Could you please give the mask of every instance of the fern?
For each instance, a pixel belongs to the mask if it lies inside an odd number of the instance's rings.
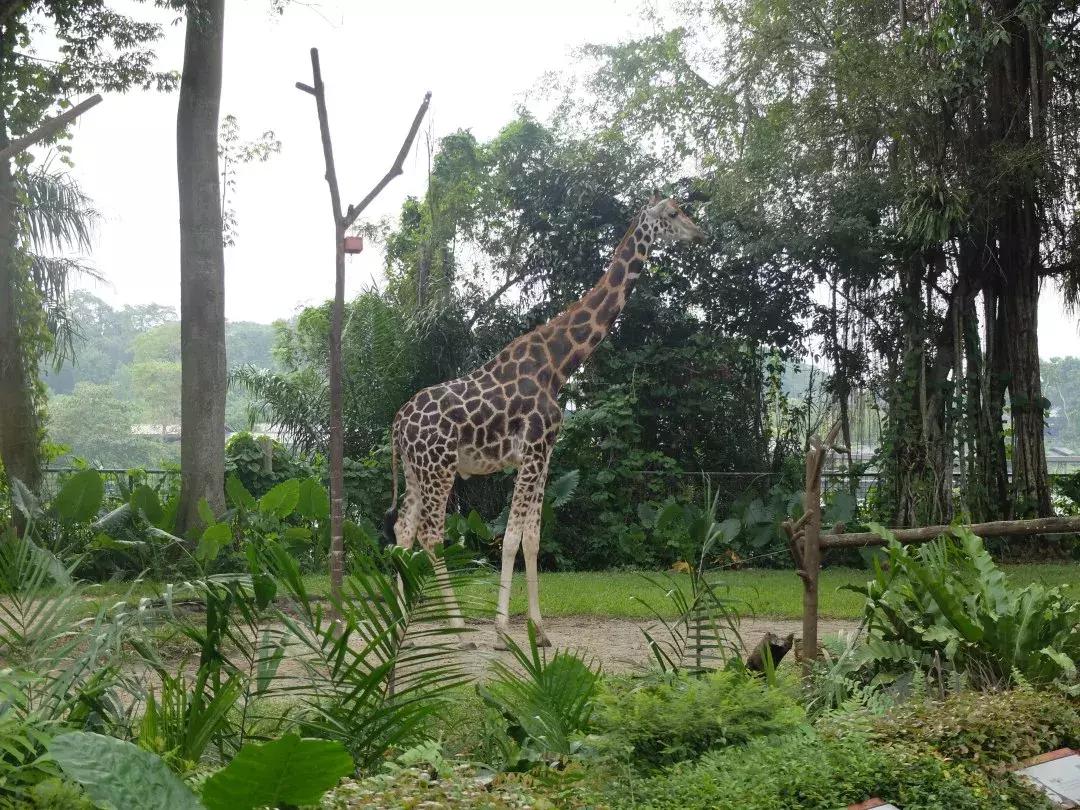
[[[329,612],[307,592],[296,561],[278,546],[269,545],[266,554],[267,565],[293,603],[281,616],[300,652],[295,661],[303,668],[300,675],[276,677],[265,693],[269,697],[285,697],[301,704],[296,720],[308,732],[344,743],[361,769],[369,769],[382,760],[388,749],[402,746],[415,738],[429,717],[441,709],[441,695],[473,678],[462,665],[458,653],[460,631],[446,626],[452,617],[442,598],[440,581],[426,553],[393,548],[386,551],[389,563],[400,584],[374,566],[345,578],[341,597]],[[454,564],[444,577],[459,592],[475,580],[475,567]],[[454,558],[457,550],[439,550],[437,554]]]
[[[477,685],[477,692],[486,703],[499,711],[508,722],[508,734],[520,750],[530,749],[537,753],[567,756],[578,750],[575,736],[589,730],[599,676],[598,672],[577,656],[564,650],[557,650],[549,661],[538,649],[536,628],[531,619],[528,624],[529,650],[525,650],[508,637],[506,643],[522,673],[501,661],[492,663],[492,681],[485,685]]]

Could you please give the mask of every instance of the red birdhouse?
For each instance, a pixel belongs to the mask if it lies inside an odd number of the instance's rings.
[[[344,239],[344,252],[347,254],[358,254],[362,252],[363,248],[363,236],[346,236]]]

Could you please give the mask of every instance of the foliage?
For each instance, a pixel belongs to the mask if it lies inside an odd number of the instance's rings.
[[[218,137],[218,155],[220,163],[222,204],[223,238],[225,247],[234,246],[238,225],[235,210],[229,205],[228,196],[235,193],[237,185],[237,166],[255,162],[264,163],[273,155],[281,152],[281,144],[272,130],[265,131],[254,141],[240,141],[238,120],[232,115],[225,115],[221,120]]]
[[[261,439],[247,432],[240,432],[230,437],[225,446],[226,476],[235,476],[247,491],[256,497],[262,497],[275,485],[291,479],[305,478],[312,474],[312,467],[292,453],[282,444],[269,438]],[[270,443],[271,454],[268,465],[263,442]]]
[[[694,675],[667,673],[636,681],[609,681],[600,699],[598,728],[606,733],[605,747],[617,756],[654,767],[696,758],[708,751],[729,746],[741,746],[758,737],[789,733],[804,723],[804,715],[791,698],[755,677],[733,670]]]
[[[865,586],[870,637],[861,654],[861,662],[888,669],[914,662],[925,669],[941,667],[961,674],[976,685],[991,686],[1009,682],[1015,673],[1032,683],[1048,684],[1056,680],[1075,682],[1080,651],[1080,604],[1067,598],[1061,588],[1032,584],[1019,589],[1011,586],[1005,574],[996,566],[979,538],[964,529],[953,529],[954,538],[940,538],[913,551],[892,540],[888,548],[888,571],[875,564],[875,578]]]
[[[613,781],[600,795],[614,807],[663,808],[678,807],[687,810],[734,806],[746,810],[773,810],[780,807],[802,810],[832,810],[878,795],[908,810],[1033,810],[1051,807],[1045,797],[1013,776],[988,775],[963,763],[951,763],[936,756],[900,746],[875,747],[864,736],[852,734],[837,738],[804,730],[781,736],[754,739],[744,746],[727,747],[646,778]]]
[[[85,458],[111,468],[159,467],[162,461],[178,460],[177,443],[160,439],[162,425],[178,425],[180,333],[174,309],[156,305],[130,306],[114,309],[85,290],[74,290],[68,297],[65,311],[73,329],[73,356],[66,356],[59,368],[41,366],[40,373],[51,394],[47,427],[52,440],[68,447],[68,457]],[[243,365],[269,369],[276,367],[271,351],[275,329],[269,325],[230,321],[226,326],[226,348],[231,369]],[[263,415],[251,412],[252,404],[242,390],[235,387],[229,391],[226,402],[227,425],[234,430],[252,428],[252,422],[263,422]],[[140,423],[155,424],[157,429],[147,436],[133,436],[132,427]]]
[[[688,543],[683,549],[690,551],[693,562],[689,572],[689,594],[671,573],[662,577],[643,575],[647,581],[662,592],[675,609],[675,621],[668,620],[665,611],[655,609],[642,599],[664,630],[666,637],[660,637],[656,626],[642,629],[651,653],[662,672],[678,672],[683,669],[700,672],[737,658],[742,645],[738,630],[738,605],[724,593],[722,585],[715,581],[712,568],[718,546],[729,543],[741,527],[738,519],[729,519],[721,523],[717,522],[719,494],[711,495],[706,485],[705,509],[695,512],[674,509],[677,517],[692,517],[685,530]],[[655,520],[658,526],[668,523],[672,511],[671,506]]]
[[[960,692],[939,700],[914,701],[897,706],[880,716],[872,718],[869,733],[878,744],[901,743],[915,750],[933,752],[949,760],[970,762],[985,768],[1009,766],[1058,748],[1075,747],[1080,739],[1080,708],[1057,693],[1023,687],[1003,692]]]
[[[156,810],[164,806],[181,810],[202,810],[203,806],[189,788],[167,768],[160,758],[128,742],[89,732],[71,732],[58,737],[50,744],[49,753],[60,765],[66,775],[81,784],[95,802],[118,808],[129,808],[133,810]]]
[[[171,448],[159,442],[132,435],[132,427],[138,420],[132,404],[120,399],[109,386],[90,382],[78,382],[71,393],[53,397],[49,407],[48,432],[51,439],[64,447],[66,451],[60,463],[79,457],[108,468],[149,467],[157,466],[174,455]]]
[[[598,673],[579,657],[564,650],[556,651],[550,660],[538,650],[536,626],[530,621],[528,625],[529,650],[524,650],[511,638],[504,639],[516,663],[517,669],[496,659],[491,666],[492,680],[475,688],[486,704],[498,710],[507,722],[507,733],[511,742],[502,753],[507,770],[525,769],[545,756],[569,757],[580,749],[580,736],[589,730],[599,678]]]
[[[203,785],[202,798],[208,810],[255,810],[262,807],[277,807],[283,805],[309,805],[317,803],[325,792],[353,770],[352,760],[342,745],[332,741],[304,739],[291,734],[270,742],[245,745],[227,766],[213,775]]]
[[[128,683],[122,667],[125,640],[139,627],[141,619],[136,611],[116,610],[109,616],[103,608],[86,618],[81,593],[71,579],[69,569],[33,542],[35,520],[40,519],[40,511],[28,509],[26,534],[17,538],[10,528],[0,535],[0,654],[6,668],[0,670],[0,738],[4,743],[0,757],[0,800],[23,796],[27,788],[56,773],[54,767],[43,757],[45,745],[58,727],[121,733],[127,721],[125,707],[116,694],[120,685]]]
[[[347,780],[325,797],[321,806],[327,810],[350,810],[356,807],[414,807],[419,806],[469,808],[489,810],[539,810],[553,806],[533,782],[515,778],[514,774],[502,775],[488,785],[483,773],[472,765],[460,763],[434,774],[428,763],[416,763],[406,767],[399,766],[362,780]]]
[[[443,581],[460,591],[474,575],[469,566],[462,566],[459,553],[451,548],[438,553],[449,565],[449,572],[437,577],[426,551],[409,552],[395,546],[386,552],[392,575],[373,565],[362,567],[344,579],[341,600],[332,602],[333,613],[310,594],[295,560],[276,544],[267,544],[265,558],[268,569],[293,604],[279,616],[303,652],[298,658],[304,673],[292,679],[280,679],[268,695],[286,697],[299,706],[295,720],[307,734],[340,741],[346,746],[361,770],[371,770],[389,750],[411,741],[429,717],[439,710],[440,696],[471,678],[461,667],[454,641],[463,631],[446,626],[454,616],[441,597]]]

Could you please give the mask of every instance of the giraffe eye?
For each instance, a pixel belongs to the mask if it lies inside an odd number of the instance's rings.
[[[677,212],[672,211],[669,215],[671,218],[675,218],[677,216]]]

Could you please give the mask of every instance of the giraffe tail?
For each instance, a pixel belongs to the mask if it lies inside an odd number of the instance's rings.
[[[398,478],[397,471],[398,447],[396,431],[392,431],[392,499],[390,508],[384,516],[382,546],[388,546],[396,544],[396,537],[395,526],[398,515]]]

